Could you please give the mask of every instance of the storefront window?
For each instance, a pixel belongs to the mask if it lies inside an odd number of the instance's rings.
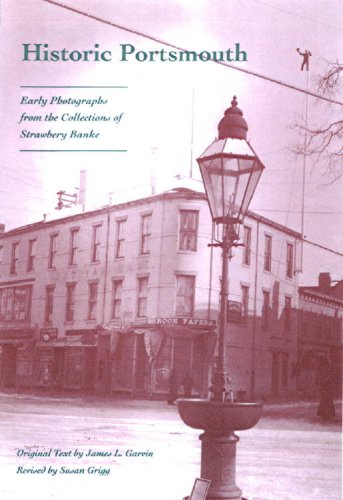
[[[24,285],[22,286],[0,288],[0,320],[5,321],[28,321],[30,317],[31,301],[31,295],[32,285]]]

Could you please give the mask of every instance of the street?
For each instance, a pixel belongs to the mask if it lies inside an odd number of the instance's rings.
[[[178,416],[177,408],[160,401],[77,398],[59,398],[0,393],[0,431],[2,437],[0,459],[0,498],[7,500],[22,499],[49,500],[94,499],[98,497],[122,500],[180,500],[191,492],[194,479],[200,476],[200,449],[199,432],[185,426]],[[340,413],[332,423],[323,423],[316,418],[317,402],[289,403],[267,404],[262,419],[255,428],[239,433],[240,440],[237,450],[237,484],[249,500],[341,499],[341,430]],[[340,410],[340,403],[336,401],[336,410]]]

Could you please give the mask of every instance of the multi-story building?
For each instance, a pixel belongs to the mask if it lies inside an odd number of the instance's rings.
[[[336,394],[341,395],[342,377],[342,332],[343,310],[343,280],[332,285],[330,273],[319,273],[318,286],[300,286],[299,291],[299,353],[298,376],[298,390],[305,395],[313,395],[318,394],[320,387],[320,378],[325,376],[325,370],[329,365],[335,374],[336,385],[334,389]]]
[[[193,393],[201,395],[207,393],[212,362],[215,355],[216,323],[218,314],[221,264],[221,250],[207,245],[216,240],[220,228],[213,225],[205,195],[185,188],[180,188],[157,195],[54,220],[38,222],[2,233],[0,237],[0,316],[1,388],[43,387],[59,390],[87,390],[107,394],[122,392],[149,397],[167,394],[171,370],[177,374],[181,394],[183,379],[190,373],[194,382]],[[227,363],[234,390],[263,395],[294,392],[296,387],[293,369],[297,360],[297,320],[294,312],[297,306],[298,288],[295,267],[296,249],[300,236],[297,232],[249,211],[240,235],[244,246],[233,248],[229,268],[229,296],[227,344]]]

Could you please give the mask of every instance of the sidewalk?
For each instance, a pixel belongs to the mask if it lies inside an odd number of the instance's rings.
[[[61,397],[61,395],[49,396],[35,394],[21,393],[8,393],[0,392],[0,402],[5,400],[28,402],[34,402],[42,404],[65,405],[72,407],[92,407],[104,409],[124,409],[144,414],[152,412],[155,416],[158,411],[159,418],[168,416],[168,418],[179,419],[176,405],[172,406],[168,405],[166,401],[156,400],[137,399],[114,397],[102,397],[91,395]],[[263,407],[263,415],[257,427],[265,427],[272,426],[277,422],[285,428],[291,429],[308,428],[312,426],[317,430],[324,430],[329,429],[334,432],[341,432],[342,416],[342,400],[335,400],[336,417],[331,421],[323,421],[317,417],[318,400],[302,400],[266,402]]]

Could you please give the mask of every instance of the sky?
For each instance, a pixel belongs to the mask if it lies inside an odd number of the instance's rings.
[[[79,185],[80,170],[87,170],[86,210],[152,194],[151,180],[155,178],[156,192],[182,185],[202,188],[196,159],[216,137],[218,123],[235,94],[249,127],[248,139],[266,167],[250,207],[253,211],[297,230],[301,228],[302,180],[303,158],[294,156],[293,149],[302,139],[294,123],[304,120],[306,95],[246,73],[210,62],[156,62],[120,61],[120,44],[131,44],[139,51],[172,49],[153,40],[102,23],[41,0],[2,0],[0,35],[3,49],[0,64],[2,91],[0,98],[2,146],[0,169],[0,220],[8,229],[41,220],[44,213],[49,218],[65,216],[81,207],[55,211],[58,190],[73,194]],[[112,1],[108,0],[62,0],[66,5],[187,50],[226,50],[238,44],[247,54],[247,62],[232,62],[236,68],[258,73],[306,89],[308,75],[310,90],[316,92],[316,80],[325,70],[327,63],[339,60],[343,47],[343,2],[336,0],[266,0],[197,0]],[[327,175],[325,164],[313,166],[308,158],[306,166],[305,209],[305,236],[309,240],[343,254],[343,214],[342,179],[335,182]],[[24,61],[23,44],[47,44],[49,50],[92,50],[97,43],[100,49],[112,51],[112,62]],[[330,271],[334,280],[343,279],[342,257],[305,244],[305,263],[301,283],[315,285],[319,271]],[[340,116],[340,106],[308,97],[308,118],[310,127],[325,124]],[[98,138],[57,138],[42,139],[22,137],[23,131],[46,132],[50,129],[54,133],[88,132],[92,129],[100,134]],[[54,98],[63,99],[103,99],[108,103],[91,105],[23,104],[22,99]],[[70,121],[61,123],[61,115],[73,116],[76,112],[108,116],[109,123]],[[28,152],[21,149],[112,149],[118,152]],[[301,59],[295,48],[311,50],[310,73],[300,71]],[[118,87],[97,89],[55,88],[23,88],[28,86],[101,87]],[[43,120],[48,113],[59,116],[57,122]],[[342,101],[342,93],[337,92],[336,99]],[[194,179],[191,185],[187,179],[191,173]]]

